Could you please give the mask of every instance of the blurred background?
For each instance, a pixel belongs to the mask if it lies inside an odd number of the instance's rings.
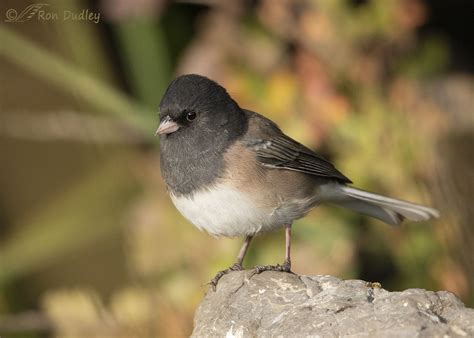
[[[320,207],[294,225],[293,270],[301,274],[325,274],[380,282],[388,291],[409,288],[445,289],[455,293],[469,306],[474,306],[474,207],[474,143],[473,84],[474,60],[472,2],[433,0],[296,0],[223,1],[105,0],[101,1],[47,0],[41,2],[1,0],[0,13],[0,337],[177,337],[190,335],[194,312],[215,273],[233,263],[242,239],[216,239],[196,229],[174,210],[160,176],[158,140],[152,136],[158,122],[157,107],[167,85],[177,74],[200,73],[222,83],[241,106],[264,114],[277,122],[285,132],[324,155],[361,188],[436,207],[441,211],[441,219],[421,224],[407,223],[400,228],[391,228],[378,221],[331,207]],[[252,244],[244,265],[269,264],[284,260],[284,233],[260,235]]]

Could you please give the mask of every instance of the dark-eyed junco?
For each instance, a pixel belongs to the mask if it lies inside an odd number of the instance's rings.
[[[314,207],[325,202],[347,208],[379,219],[391,225],[399,225],[405,218],[414,221],[424,221],[438,216],[438,212],[430,208],[360,190],[348,185],[352,182],[325,159],[283,133],[275,123],[259,114],[242,108],[231,98],[224,88],[208,78],[197,75],[185,75],[177,78],[169,86],[160,104],[160,124],[155,134],[160,134],[161,170],[172,200],[177,209],[198,228],[216,236],[242,236],[246,238],[234,265],[218,273],[211,283],[214,288],[220,277],[230,271],[242,269],[242,263],[252,237],[261,232],[285,228],[286,235],[286,253],[283,265],[256,266],[257,273],[267,270],[290,271],[291,266],[290,253],[291,227],[293,221],[304,216]]]

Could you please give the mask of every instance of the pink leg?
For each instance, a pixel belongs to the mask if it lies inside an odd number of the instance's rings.
[[[215,277],[211,280],[210,284],[213,290],[215,291],[218,282],[221,277],[233,271],[238,271],[243,270],[242,264],[250,243],[253,237],[254,236],[248,235],[245,240],[238,254],[236,263],[227,269],[218,272]]]
[[[291,224],[285,226],[285,243],[286,244],[285,249],[285,260],[284,265],[288,265],[288,270],[291,270],[291,260],[290,256],[291,244]]]
[[[242,266],[243,261],[247,251],[250,243],[253,237],[254,236],[248,235],[245,240],[241,248],[237,257],[237,264],[241,266]]]
[[[291,224],[287,224],[285,227],[285,260],[283,264],[271,265],[259,265],[255,266],[255,269],[253,273],[250,277],[254,275],[254,274],[258,274],[264,271],[276,271],[291,272],[291,260],[290,256],[291,242]]]

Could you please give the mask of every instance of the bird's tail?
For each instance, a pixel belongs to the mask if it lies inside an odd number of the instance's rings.
[[[328,188],[322,189],[328,192],[328,202],[379,219],[391,225],[399,225],[405,219],[413,221],[425,221],[430,219],[439,217],[439,212],[434,209],[413,203],[408,202],[372,193],[351,187],[339,184],[335,186],[331,185],[329,193]]]

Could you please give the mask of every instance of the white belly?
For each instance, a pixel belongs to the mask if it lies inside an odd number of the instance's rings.
[[[239,191],[232,187],[221,184],[208,190],[204,190],[196,193],[191,197],[177,197],[171,194],[172,200],[176,207],[182,214],[186,218],[201,230],[205,230],[212,235],[217,236],[228,236],[228,237],[249,235],[264,230],[270,230],[274,226],[272,210],[267,210],[257,207],[251,197]]]

